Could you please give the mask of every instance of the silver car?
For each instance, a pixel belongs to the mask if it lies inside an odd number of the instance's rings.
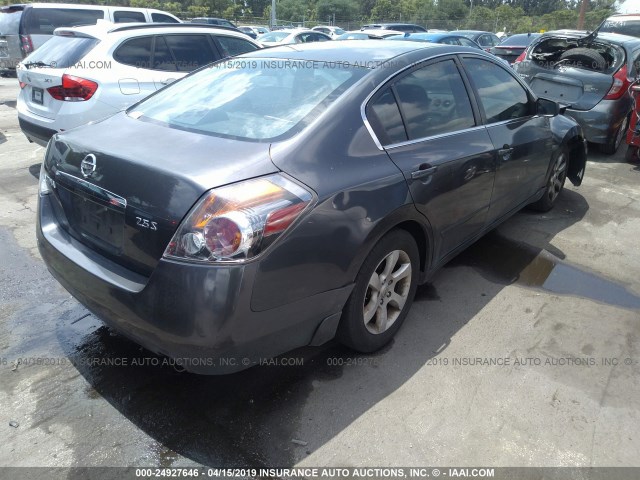
[[[537,95],[568,105],[566,114],[574,118],[582,127],[588,141],[599,145],[604,154],[612,154],[616,152],[625,135],[633,106],[633,100],[629,91],[630,85],[638,75],[640,62],[640,39],[628,36],[609,33],[596,32],[592,33],[565,30],[547,33],[536,39],[516,61],[514,68],[525,80]]]

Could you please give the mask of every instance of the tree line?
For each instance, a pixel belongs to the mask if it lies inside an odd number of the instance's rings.
[[[333,23],[347,29],[354,29],[365,23],[399,21],[419,24],[428,28],[452,30],[459,29],[472,29],[521,33],[544,31],[567,28],[576,29],[581,0],[278,0],[276,10],[278,23],[310,26]],[[272,0],[81,0],[76,3],[115,5],[161,9],[172,13],[184,19],[202,16],[222,17],[244,24],[269,24]],[[615,12],[614,0],[589,0],[585,18],[585,29],[593,29],[604,19]],[[15,3],[10,0],[1,0],[4,4]]]

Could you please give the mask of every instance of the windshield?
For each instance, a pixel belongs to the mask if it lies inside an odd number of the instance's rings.
[[[216,63],[178,81],[129,110],[128,114],[134,118],[184,130],[230,138],[259,141],[267,141],[294,134],[318,116],[349,87],[366,74],[367,69],[320,62],[272,59],[245,58]]]
[[[259,41],[272,42],[278,42],[284,40],[289,34],[290,33],[279,31],[275,31],[277,32],[270,32],[263,35],[258,38]]]
[[[46,42],[38,49],[24,60],[24,64],[31,63],[42,62],[54,68],[67,68],[73,66],[83,58],[100,41],[94,38],[56,36]]]

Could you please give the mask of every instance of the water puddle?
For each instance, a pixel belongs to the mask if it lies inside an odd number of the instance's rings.
[[[473,267],[484,277],[494,282],[505,284],[515,283],[529,287],[541,288],[552,293],[577,296],[619,307],[630,309],[640,309],[640,296],[631,292],[624,286],[593,273],[574,267],[548,252],[521,242],[517,242],[503,237],[496,233],[490,233],[454,259],[449,265],[464,265]]]

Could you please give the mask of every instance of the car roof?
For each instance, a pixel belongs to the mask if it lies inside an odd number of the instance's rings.
[[[420,50],[431,50],[434,54],[443,54],[459,52],[469,52],[478,53],[479,51],[470,47],[464,47],[422,42],[404,42],[389,40],[353,40],[348,42],[316,42],[304,44],[284,45],[252,52],[241,56],[246,57],[255,57],[311,61],[326,62],[340,64],[365,65],[369,62],[376,63],[371,68],[402,55]]]
[[[90,25],[71,27],[59,27],[54,32],[55,35],[73,34],[79,36],[89,36],[102,40],[108,37],[119,36],[134,36],[138,34],[161,33],[179,33],[196,32],[217,33],[241,38],[251,40],[248,36],[234,29],[224,27],[215,25],[180,23],[120,23],[116,24],[103,20],[99,20],[95,25]]]

